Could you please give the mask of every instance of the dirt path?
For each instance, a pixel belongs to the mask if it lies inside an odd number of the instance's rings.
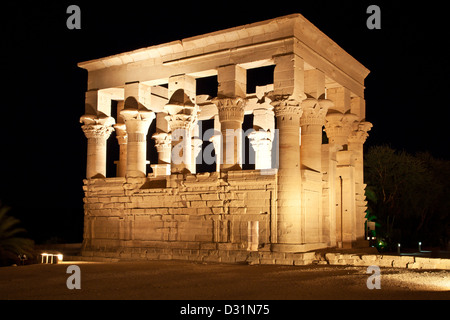
[[[89,300],[96,299],[106,300],[111,299],[125,300],[129,299],[170,300],[293,300],[316,299],[441,299],[450,300],[450,271],[417,271],[398,269],[381,269],[381,289],[368,290],[366,281],[370,275],[366,274],[367,268],[363,267],[309,266],[302,267],[278,266],[209,264],[169,261],[153,261],[146,262],[92,263],[73,262],[59,265],[36,265],[0,268],[0,299],[23,299],[30,300],[43,299],[47,300],[60,299],[64,300],[83,299]],[[66,273],[69,264],[79,265],[81,273],[81,289],[68,290],[65,282],[71,274]]]

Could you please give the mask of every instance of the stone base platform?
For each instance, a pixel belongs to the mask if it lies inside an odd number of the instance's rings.
[[[162,248],[118,248],[113,251],[95,251],[83,250],[82,256],[66,256],[65,260],[106,262],[160,260],[178,260],[208,263],[219,263],[261,265],[277,265],[294,266],[317,265],[352,266],[359,266],[363,267],[376,266],[390,268],[400,268],[422,270],[450,270],[450,259],[427,258],[423,257],[387,255],[380,254],[373,248],[367,248],[338,251],[334,249],[317,250],[303,253],[275,252],[271,251],[267,248],[262,248],[258,251],[251,251],[228,248],[208,247],[201,247],[196,249]]]
[[[260,251],[249,251],[235,248],[219,249],[220,244],[216,247],[208,247],[203,245],[196,249],[164,248],[118,248],[113,251],[92,251],[84,250],[81,257],[84,261],[102,261],[149,260],[178,260],[213,263],[248,264],[269,264],[292,265],[305,265],[312,264],[316,259],[316,252],[295,253],[273,252],[264,248]]]

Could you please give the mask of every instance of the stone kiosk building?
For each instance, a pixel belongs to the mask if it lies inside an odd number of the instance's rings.
[[[229,262],[244,261],[251,255],[263,260],[286,259],[291,254],[333,247],[346,248],[365,245],[365,186],[363,176],[363,146],[372,125],[365,121],[364,81],[369,71],[301,15],[295,14],[81,63],[79,67],[88,70],[88,90],[86,94],[85,115],[81,116],[82,128],[88,140],[86,181],[84,179],[85,209],[83,255],[90,256],[148,259],[181,259]],[[273,84],[256,87],[256,92],[247,92],[247,75],[253,68],[273,67]],[[106,177],[107,141],[114,130],[120,149],[116,177]],[[215,76],[218,84],[217,96],[197,95],[195,86],[200,79]],[[254,157],[254,170],[243,170],[244,136],[248,137]],[[214,172],[196,172],[198,162],[217,159]],[[253,115],[253,132],[241,131],[245,115]],[[206,135],[202,129],[202,122],[212,120],[215,128]],[[158,162],[148,163],[147,152],[157,152]],[[155,143],[155,148],[149,149],[151,138]],[[151,123],[157,127],[150,133]]]

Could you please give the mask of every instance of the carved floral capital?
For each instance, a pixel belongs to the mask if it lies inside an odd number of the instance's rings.
[[[212,102],[217,106],[219,117],[219,121],[236,121],[243,122],[244,118],[244,110],[246,103],[246,99],[239,97],[233,97],[235,98],[227,97],[223,97],[219,98],[215,98]]]
[[[368,133],[371,129],[373,127],[372,123],[364,121],[360,121],[362,122],[356,124],[355,126],[356,128],[350,134],[348,139],[350,144],[351,143],[357,143],[364,144],[367,139],[369,135]]]

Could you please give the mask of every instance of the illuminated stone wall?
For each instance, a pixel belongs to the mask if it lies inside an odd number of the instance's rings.
[[[275,175],[261,176],[259,171],[233,171],[226,174],[210,173],[184,176],[181,174],[168,176],[164,179],[150,180],[143,178],[117,178],[85,180],[85,232],[84,251],[108,251],[120,256],[139,248],[158,248],[167,250],[156,253],[157,257],[164,252],[168,256],[176,253],[188,256],[192,250],[208,249],[213,250],[252,250],[251,226],[257,221],[258,229],[257,244],[255,249],[262,248],[270,249],[270,238],[274,205]]]

